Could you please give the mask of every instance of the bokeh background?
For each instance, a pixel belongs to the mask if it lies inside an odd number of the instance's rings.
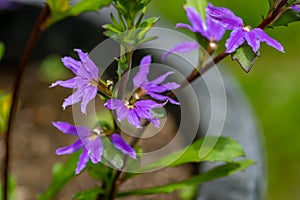
[[[283,45],[286,53],[281,53],[263,44],[261,50],[262,56],[257,59],[253,68],[248,74],[244,73],[238,64],[229,57],[219,64],[233,73],[243,88],[249,99],[261,125],[265,140],[268,163],[268,199],[272,200],[293,199],[299,199],[300,193],[299,187],[300,181],[300,112],[300,56],[299,52],[300,40],[300,22],[291,24],[287,27],[277,27],[273,29],[268,29],[267,33]],[[260,23],[262,15],[266,15],[268,8],[268,0],[262,0],[245,1],[237,0],[212,0],[211,2],[216,6],[226,7],[230,9],[237,15],[243,18],[245,24],[248,24],[254,27]],[[165,17],[167,21],[163,22],[174,26],[178,22],[188,22],[182,7],[184,0],[171,0],[157,1],[153,0],[151,10],[152,12]]]

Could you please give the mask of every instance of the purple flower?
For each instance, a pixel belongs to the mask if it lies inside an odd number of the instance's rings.
[[[138,72],[134,78],[133,79],[133,83],[135,88],[139,88],[142,94],[147,94],[152,97],[152,98],[160,101],[164,101],[168,100],[170,103],[174,104],[179,105],[179,103],[171,98],[167,96],[160,94],[168,91],[173,90],[178,88],[180,85],[174,82],[169,82],[164,84],[160,84],[170,75],[174,73],[172,72],[168,72],[162,75],[151,81],[150,82],[147,78],[147,74],[148,75],[151,62],[151,57],[150,55],[143,57],[140,63],[140,67]]]
[[[117,99],[109,99],[105,104],[104,106],[109,109],[112,110],[116,110],[117,118],[119,121],[123,121],[125,118],[132,125],[137,128],[141,128],[141,119],[144,119],[150,122],[155,126],[159,128],[160,124],[160,123],[159,119],[154,116],[151,112],[152,109],[161,107],[165,104],[159,104],[154,101],[150,100],[139,100],[134,103],[130,104],[128,101],[124,101]]]
[[[62,106],[64,110],[67,106],[75,104],[81,101],[81,112],[86,114],[86,109],[87,105],[91,100],[95,98],[98,90],[97,86],[99,81],[98,78],[98,69],[94,62],[89,58],[88,54],[83,52],[79,49],[74,49],[78,54],[80,61],[78,61],[70,57],[65,57],[61,60],[64,63],[65,67],[72,71],[76,75],[74,78],[64,81],[58,80],[49,87],[53,87],[59,85],[66,88],[70,88],[77,89],[76,92],[64,100],[64,102]]]
[[[248,44],[256,53],[259,48],[261,42],[266,42],[266,44],[282,52],[284,52],[283,46],[278,42],[267,35],[262,29],[258,28],[251,29],[250,26],[244,26],[243,20],[235,15],[233,12],[226,8],[215,7],[210,3],[207,8],[207,13],[214,21],[222,26],[227,29],[232,31],[229,38],[225,43],[226,49],[226,53],[232,53],[240,46],[245,42],[249,43]]]
[[[210,41],[212,42],[216,42],[220,40],[223,36],[225,32],[225,28],[220,25],[220,24],[215,22],[209,15],[206,16],[206,20],[204,24],[201,16],[196,10],[195,8],[191,7],[186,7],[185,9],[187,17],[191,25],[180,23],[177,24],[176,27],[185,28],[189,29],[193,32],[197,32],[204,36],[205,37]]]
[[[82,153],[77,164],[77,167],[74,173],[78,174],[84,169],[88,161],[91,160],[91,162],[96,164],[100,162],[103,154],[104,148],[103,144],[100,137],[105,137],[101,128],[97,128],[92,131],[86,127],[82,126],[74,126],[66,122],[53,122],[52,124],[59,130],[65,134],[72,135],[78,137],[75,143],[69,146],[56,149],[56,154],[58,155],[71,154],[81,149],[83,149]],[[112,134],[110,137],[111,141],[115,148],[119,149],[121,151],[125,154],[132,158],[136,159],[136,154],[135,150],[131,147],[124,141],[120,135],[116,134]]]
[[[0,3],[0,9],[4,9],[13,10],[19,7],[21,5],[17,2],[12,0],[1,0]]]
[[[300,5],[298,4],[296,5],[291,5],[290,8],[298,12],[300,12]]]

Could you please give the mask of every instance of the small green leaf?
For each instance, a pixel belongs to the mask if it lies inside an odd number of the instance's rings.
[[[273,26],[288,26],[288,24],[295,22],[300,21],[300,12],[296,12],[298,11],[291,9],[289,9],[283,13],[272,25]]]
[[[234,140],[229,138],[223,137],[218,138],[213,136],[202,138],[196,141],[192,144],[186,148],[172,153],[140,169],[141,171],[145,170],[149,170],[161,167],[173,167],[188,163],[196,163],[204,161],[216,162],[219,161],[228,162],[232,162],[235,158],[239,157],[244,156],[244,152],[241,146]],[[210,144],[209,140],[218,141],[212,148],[204,145]],[[202,151],[206,152],[210,148],[212,149],[202,157],[199,157]],[[209,142],[204,143],[204,139]]]
[[[38,196],[37,200],[48,200],[53,199],[53,198],[66,184],[69,181],[74,177],[75,177],[75,171],[77,164],[79,155],[82,151],[78,151],[70,156],[70,157],[65,164],[57,163],[53,166],[52,179],[50,185],[46,191],[42,194]]]
[[[45,28],[67,17],[73,16],[77,16],[85,12],[92,11],[96,11],[103,7],[108,5],[110,4],[112,0],[82,0],[70,7],[69,0],[47,0],[47,3],[49,6],[51,14],[45,22],[42,27]]]
[[[229,176],[236,172],[241,171],[254,164],[255,163],[251,160],[242,160],[244,161],[240,161],[232,163],[225,164],[214,168],[211,170],[202,174],[195,176],[186,180],[173,183],[166,185],[159,186],[150,188],[140,189],[122,192],[116,195],[120,198],[130,196],[135,196],[148,195],[162,193],[170,193],[183,188],[187,186],[194,185],[198,185],[203,183],[209,181],[219,178]]]
[[[100,194],[104,194],[104,190],[103,190],[99,188],[92,188],[94,189],[89,189],[85,191],[79,192],[75,194],[74,198],[78,200],[89,200],[96,199],[96,197]]]
[[[195,8],[201,15],[202,19],[206,19],[206,10],[205,10],[207,6],[208,3],[207,0],[186,0],[186,6],[190,6]]]
[[[191,185],[186,187],[185,187],[180,191],[179,196],[181,200],[195,200],[197,196],[199,189],[198,185]]]
[[[244,43],[243,45],[239,47],[236,51],[231,54],[233,60],[236,60],[245,72],[248,73],[251,69],[254,64],[256,57],[260,56],[260,51],[258,50],[259,51],[255,53],[252,49],[248,44]]]
[[[1,61],[4,55],[5,50],[5,46],[3,42],[0,42],[0,61]]]

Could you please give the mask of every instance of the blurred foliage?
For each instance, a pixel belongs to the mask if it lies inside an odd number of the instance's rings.
[[[299,125],[300,117],[300,88],[300,60],[298,59],[299,53],[300,39],[299,35],[300,29],[300,23],[293,23],[286,27],[277,27],[273,29],[268,29],[267,33],[283,45],[286,53],[281,53],[263,44],[261,50],[262,56],[257,59],[253,69],[247,74],[243,73],[238,65],[227,58],[222,62],[219,65],[233,72],[236,76],[250,99],[250,100],[262,126],[268,155],[268,181],[269,192],[268,197],[270,200],[293,199],[298,199],[300,195],[299,187],[300,177],[300,161],[299,156],[300,148],[299,144],[300,140],[300,129]],[[262,18],[262,15],[266,16],[268,8],[268,1],[254,0],[255,1],[225,0],[213,0],[212,3],[217,6],[227,7],[243,18],[244,22],[253,26],[258,25]],[[177,22],[187,22],[184,12],[181,5],[186,1],[182,0],[172,0],[158,1],[153,0],[151,5],[154,12],[168,18],[173,28]],[[159,13],[153,9],[159,9]],[[172,10],[170,10],[170,5],[172,5]]]
[[[5,49],[5,46],[3,42],[0,42],[0,62],[2,58],[3,58]]]
[[[73,5],[70,5],[70,0],[47,0],[47,3],[50,9],[51,14],[45,22],[42,27],[46,28],[55,23],[65,18],[72,16],[76,16],[89,11],[97,11],[101,8],[110,4],[112,0],[82,0]]]
[[[8,182],[8,200],[15,200],[17,195],[16,196],[16,191],[17,181],[15,177],[11,175],[9,175]],[[0,184],[0,197],[4,196],[3,195],[2,191],[3,189],[1,183]]]
[[[11,94],[4,93],[0,92],[0,133],[5,133],[7,129],[7,124],[9,116],[10,109],[11,105]]]
[[[65,164],[59,163],[55,163],[53,167],[52,174],[52,179],[50,184],[46,191],[42,194],[38,195],[37,199],[40,200],[49,200],[54,198],[59,192],[75,175],[75,170],[78,160],[79,154],[80,156],[81,151],[78,151],[78,152],[71,154]]]
[[[61,60],[61,56],[55,55],[48,55],[42,62],[39,71],[40,77],[41,77],[43,81],[50,83],[57,81],[55,80],[67,79],[69,70],[66,69],[63,64]]]

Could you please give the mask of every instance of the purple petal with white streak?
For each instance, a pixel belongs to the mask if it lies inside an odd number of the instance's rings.
[[[89,160],[88,150],[84,148],[84,149],[79,159],[79,162],[77,163],[77,167],[75,171],[76,174],[78,174],[84,169],[86,165]]]
[[[151,63],[151,56],[149,55],[144,57],[143,57],[140,63],[139,71],[138,72],[134,78],[133,79],[133,83],[135,88],[137,88],[141,86],[141,84],[142,84],[148,81],[147,76],[149,72],[149,67]]]
[[[279,51],[284,52],[284,49],[282,45],[278,42],[266,34],[263,30],[259,28],[256,28],[251,31],[255,33],[257,39],[262,42],[266,42],[266,44],[278,50]]]
[[[79,138],[76,142],[71,145],[64,147],[59,148],[56,150],[56,154],[59,155],[71,154],[79,150],[83,147],[83,145],[80,139]]]
[[[225,44],[226,48],[226,53],[231,53],[233,52],[240,46],[245,42],[244,35],[244,30],[242,29],[236,29],[231,32],[230,36],[227,40]]]
[[[218,7],[213,6],[211,3],[209,3],[206,9],[208,15],[218,24],[229,30],[233,30],[237,28],[242,28],[243,26],[243,20],[239,17],[235,15],[232,11],[226,8]]]
[[[257,52],[260,46],[260,41],[256,39],[256,37],[255,32],[251,31],[245,31],[244,34],[245,32],[244,37],[245,39],[249,45],[253,50],[253,52]]]
[[[136,159],[136,153],[134,149],[128,144],[127,144],[121,136],[117,134],[112,134],[110,138],[112,142],[115,147],[115,148],[119,149],[123,153],[134,159]]]

